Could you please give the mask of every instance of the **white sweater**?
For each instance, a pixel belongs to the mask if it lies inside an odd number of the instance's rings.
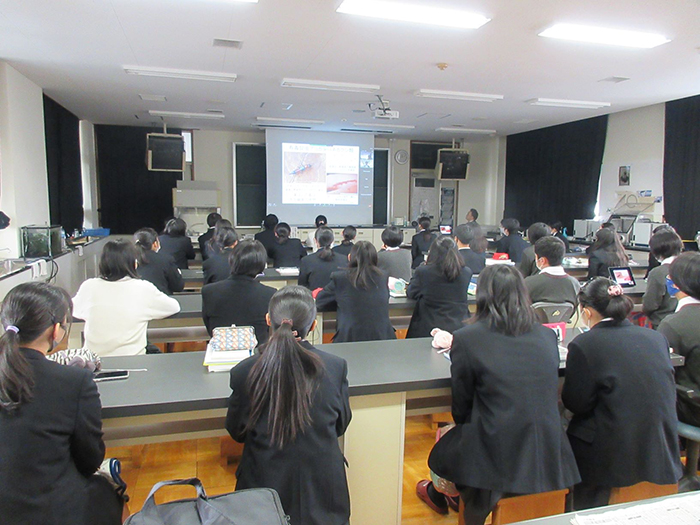
[[[151,283],[144,280],[126,277],[120,280],[111,282],[100,278],[88,279],[82,284],[73,300],[73,316],[85,320],[85,347],[102,357],[144,354],[147,341],[146,333],[149,320],[166,318],[180,311],[179,301],[162,293]]]

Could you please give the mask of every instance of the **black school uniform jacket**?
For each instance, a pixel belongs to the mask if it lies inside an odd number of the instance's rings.
[[[674,484],[681,476],[677,430],[676,397],[673,368],[670,360],[668,343],[661,333],[635,326],[626,320],[619,324],[612,321],[601,321],[588,332],[577,336],[569,345],[565,382],[562,393],[562,402],[574,415],[568,428],[583,482],[608,487],[623,487],[646,481],[658,484]]]
[[[246,386],[248,375],[260,356],[252,356],[233,368],[230,373],[231,395],[228,402],[226,428],[234,439],[245,444],[241,461],[236,473],[237,481],[236,490],[263,487],[274,488],[279,494],[284,510],[291,518],[291,524],[310,525],[345,525],[349,519],[350,507],[343,455],[338,444],[338,437],[344,434],[351,418],[348,389],[346,360],[316,349],[304,340],[302,346],[320,357],[323,364],[323,373],[321,382],[313,397],[310,410],[312,425],[281,450],[271,446],[266,409],[253,429],[246,432],[251,403]]]
[[[261,344],[267,341],[269,332],[265,317],[267,313],[270,300],[276,291],[275,289],[262,284],[251,277],[242,275],[231,275],[228,279],[206,285],[202,289],[202,314],[204,323],[210,335],[214,328],[230,326],[234,324],[238,326],[253,326],[258,343]]]
[[[307,253],[300,240],[293,238],[289,238],[286,242],[282,243],[277,242],[272,246],[268,252],[269,257],[274,260],[274,266],[278,268],[283,267],[299,267],[301,259],[307,255]]]
[[[455,332],[451,354],[452,412],[456,427],[445,434],[434,446],[428,461],[431,471],[459,485],[507,493],[524,494],[551,491],[571,487],[580,480],[572,451],[560,421],[558,406],[558,384],[559,354],[554,331],[536,324],[530,332],[519,336],[508,336],[491,329],[486,321],[482,320]]]
[[[16,413],[10,415],[0,410],[0,522],[21,525],[63,525],[68,524],[89,525],[86,510],[88,503],[88,479],[100,466],[105,452],[101,427],[101,406],[97,388],[90,371],[58,364],[48,360],[37,350],[19,349],[29,362],[34,378],[33,399],[22,405]]]
[[[587,279],[592,279],[599,276],[610,278],[609,267],[622,266],[614,261],[611,253],[604,250],[594,250],[589,255],[589,262]]]
[[[472,271],[467,267],[462,267],[461,272],[455,281],[448,281],[435,264],[425,264],[417,267],[407,290],[407,298],[417,300],[406,336],[408,338],[429,337],[432,328],[439,328],[451,333],[463,327],[463,320],[469,317],[467,290],[472,276]]]
[[[347,257],[340,254],[334,253],[330,259],[326,260],[319,258],[320,251],[303,258],[300,263],[299,271],[298,284],[312,290],[325,287],[330,281],[331,274],[347,267],[348,261]]]
[[[181,273],[174,260],[171,256],[165,253],[150,250],[142,252],[142,260],[137,269],[138,276],[152,283],[162,292],[168,295],[171,295],[176,292],[181,292],[184,288],[184,282]]]
[[[388,278],[383,272],[375,281],[375,285],[366,290],[353,287],[347,275],[347,270],[332,273],[330,283],[317,295],[316,304],[320,311],[337,310],[337,328],[332,342],[352,342],[395,339],[395,333],[390,321],[388,303],[389,299]]]
[[[342,243],[338,245],[333,247],[332,250],[335,253],[346,258],[346,260],[354,244],[354,242],[350,242],[346,244]]]
[[[191,260],[195,258],[195,252],[189,237],[183,236],[175,236],[175,237],[163,234],[158,237],[161,245],[161,253],[172,255],[179,269],[188,269],[188,260]]]
[[[470,267],[472,274],[477,274],[484,270],[486,265],[485,261],[486,259],[486,253],[478,253],[474,251],[470,248],[463,248],[458,250],[466,267]]]
[[[265,230],[254,235],[254,239],[262,243],[268,253],[272,247],[277,243],[277,238],[275,234],[274,230]]]
[[[229,257],[233,249],[227,248],[218,253],[211,255],[203,264],[204,284],[209,284],[227,279],[231,274],[231,267],[229,261]]]
[[[416,268],[425,261],[424,255],[427,254],[432,244],[437,237],[434,233],[427,232],[422,230],[414,235],[412,238],[411,247],[411,253],[413,261],[412,268]],[[429,233],[429,236],[424,234]]]
[[[509,235],[505,235],[496,242],[496,251],[500,253],[507,253],[510,260],[516,263],[520,263],[524,250],[531,245],[524,239],[520,233],[513,233]]]
[[[200,248],[200,252],[203,260],[207,260],[209,256],[207,249],[208,242],[212,239],[214,234],[215,228],[211,227],[205,233],[198,237],[198,243]]]

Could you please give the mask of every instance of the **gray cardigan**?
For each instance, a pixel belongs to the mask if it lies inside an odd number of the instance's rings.
[[[663,264],[651,270],[647,278],[647,288],[643,298],[643,311],[648,317],[654,329],[656,329],[664,318],[675,311],[677,304],[677,300],[669,295],[666,288],[666,278],[668,275],[670,264]]]

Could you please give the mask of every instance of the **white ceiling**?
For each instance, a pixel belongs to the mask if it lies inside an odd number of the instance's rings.
[[[161,119],[148,116],[148,110],[203,112],[212,109],[224,111],[225,121],[166,119],[169,125],[190,128],[251,130],[257,116],[324,120],[326,124],[315,129],[337,130],[357,122],[373,122],[367,109],[373,95],[284,88],[279,83],[285,77],[382,85],[381,92],[402,117],[389,123],[417,126],[414,131],[396,130],[395,137],[452,139],[452,134],[435,132],[435,128],[453,126],[494,130],[503,135],[700,94],[700,0],[405,0],[472,11],[493,19],[479,30],[444,28],[352,16],[334,12],[342,0],[261,0],[256,4],[217,0],[1,0],[0,5],[0,57],[45,89],[46,93],[83,119],[105,124],[148,125]],[[649,51],[543,39],[537,34],[556,21],[661,33],[672,41]],[[132,76],[123,72],[124,65],[230,72],[240,76],[235,84]],[[499,94],[505,99],[491,103],[418,98],[413,93],[420,88]],[[537,97],[611,102],[611,108],[595,110],[536,107],[524,102]],[[244,41],[241,51],[211,46],[216,37]],[[138,94],[166,95],[168,102],[143,102]],[[599,81],[612,76],[631,78],[619,84]],[[440,61],[449,64],[444,72],[435,67]]]

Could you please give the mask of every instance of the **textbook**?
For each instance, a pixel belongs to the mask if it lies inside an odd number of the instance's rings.
[[[230,351],[214,350],[210,344],[208,344],[203,363],[203,365],[207,367],[209,372],[215,372],[228,371],[240,362],[252,355],[251,350],[236,350]]]

